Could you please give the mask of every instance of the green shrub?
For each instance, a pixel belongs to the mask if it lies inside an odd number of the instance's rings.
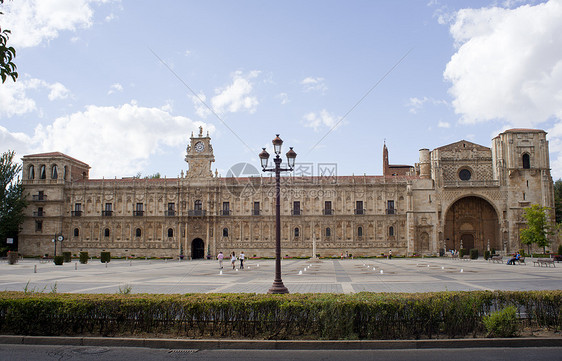
[[[79,254],[79,262],[82,264],[87,264],[88,262],[89,257],[88,252],[84,251],[81,251]]]
[[[518,251],[521,256],[525,256],[525,254],[524,249],[519,249]]]
[[[478,249],[470,249],[470,258],[473,259],[478,259],[479,255]]]
[[[71,252],[62,252],[62,253],[64,260],[65,263],[70,263],[71,261]]]
[[[110,253],[111,252],[101,252],[100,257],[101,263],[109,263],[111,258]]]
[[[558,251],[557,249],[558,255],[562,255],[562,245],[561,243],[558,247]]]
[[[496,253],[496,249],[495,248],[491,248],[491,255],[497,254]]]
[[[60,255],[58,255],[54,257],[54,264],[57,265],[62,265],[64,261],[64,256]]]
[[[518,329],[518,322],[517,318],[516,309],[514,306],[509,306],[497,312],[490,313],[490,315],[483,318],[483,323],[488,333],[488,337],[512,337],[516,336]]]
[[[465,254],[466,256],[467,252],[466,249],[462,248],[459,251],[459,258],[462,258]]]
[[[487,260],[491,257],[491,255],[490,251],[486,250],[484,253],[484,259]]]
[[[502,321],[502,316],[489,315],[490,321],[483,321],[483,316],[489,314],[492,308],[501,309],[508,304],[527,311],[518,317],[530,327],[548,327],[558,331],[562,325],[562,290],[519,292],[500,291],[446,292],[411,294],[390,294],[365,292],[353,294],[294,294],[280,295],[256,294],[133,294],[129,285],[119,287],[121,294],[59,294],[40,292],[0,292],[0,334],[57,335],[141,336],[156,333],[162,337],[189,338],[320,339],[416,339],[475,336],[484,330],[484,322],[490,322],[489,336],[505,337],[517,331],[509,332],[511,323]],[[507,319],[519,321],[513,311]]]

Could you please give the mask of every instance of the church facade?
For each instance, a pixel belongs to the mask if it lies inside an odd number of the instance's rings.
[[[553,184],[550,172],[549,149],[545,131],[533,129],[512,129],[495,136],[490,148],[463,140],[431,150],[419,150],[419,163],[411,165],[390,165],[386,144],[383,148],[383,176],[339,176],[327,167],[314,172],[305,164],[298,164],[293,175],[282,178],[281,205],[281,238],[283,255],[292,256],[332,255],[377,256],[392,251],[393,255],[437,255],[443,250],[476,248],[481,252],[492,248],[502,252],[512,252],[520,248],[519,230],[524,227],[523,209],[533,204],[554,208]],[[29,256],[52,255],[55,248],[75,254],[85,250],[95,257],[107,250],[113,256],[202,258],[208,255],[243,251],[248,256],[273,257],[275,237],[275,183],[273,178],[263,175],[251,164],[242,163],[232,167],[224,178],[211,170],[214,155],[210,137],[201,128],[199,134],[191,137],[186,153],[187,171],[177,178],[143,179],[133,178],[111,179],[89,179],[89,165],[59,152],[27,155],[23,157],[23,182],[29,202],[25,220],[18,239],[20,253]]]

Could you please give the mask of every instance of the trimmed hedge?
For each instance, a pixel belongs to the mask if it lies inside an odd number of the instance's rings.
[[[179,337],[287,339],[412,339],[440,337],[455,338],[484,333],[483,317],[511,305],[521,312],[519,322],[540,327],[562,328],[562,291],[499,292],[475,291],[413,294],[360,293],[356,294],[300,294],[278,295],[248,294],[189,294],[185,295],[121,294],[65,294],[10,292],[0,292],[0,332],[6,334],[47,335],[143,335],[150,334]]]

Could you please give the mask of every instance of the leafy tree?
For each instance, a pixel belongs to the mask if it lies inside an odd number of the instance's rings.
[[[7,151],[0,156],[0,244],[5,245],[7,238],[17,238],[22,223],[24,219],[24,211],[27,205],[23,192],[23,187],[19,175],[23,166],[14,163],[15,151]],[[6,245],[10,248],[16,248],[16,245]]]
[[[0,26],[0,76],[3,84],[9,76],[15,82],[18,76],[18,74],[16,70],[17,68],[13,60],[16,56],[16,51],[13,47],[9,47],[7,44],[9,37],[11,33],[10,30],[4,29],[3,31]],[[4,0],[0,0],[0,4],[3,4]],[[4,13],[0,12],[0,16]]]
[[[530,246],[533,244],[543,248],[543,253],[546,253],[545,247],[549,245],[550,243],[548,236],[554,233],[550,230],[552,226],[549,221],[549,212],[550,208],[541,206],[537,204],[535,204],[530,207],[525,208],[523,216],[527,223],[527,228],[520,230],[520,237],[521,243],[526,244],[530,254]]]
[[[561,223],[562,221],[562,179],[558,179],[554,184],[554,189],[555,209],[555,213],[556,223]]]

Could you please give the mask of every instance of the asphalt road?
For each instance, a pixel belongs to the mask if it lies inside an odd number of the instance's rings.
[[[452,349],[396,350],[308,350],[304,351],[286,350],[222,350],[164,349],[113,347],[59,346],[29,345],[0,345],[0,360],[11,361],[80,360],[121,360],[125,361],[154,360],[245,360],[378,360],[404,361],[409,360],[424,361],[435,360],[452,361],[463,361],[508,360],[512,361],[545,360],[562,360],[562,347],[522,348],[486,348]]]

